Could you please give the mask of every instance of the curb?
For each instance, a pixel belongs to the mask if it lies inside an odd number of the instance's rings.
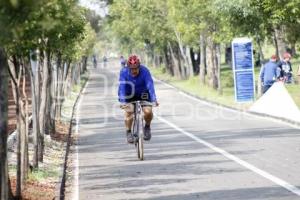
[[[300,128],[300,122],[299,122],[292,120],[281,117],[278,117],[266,114],[256,112],[252,111],[246,111],[246,113],[253,115],[259,116],[262,117],[276,120],[287,123],[288,124],[294,126],[298,128]]]

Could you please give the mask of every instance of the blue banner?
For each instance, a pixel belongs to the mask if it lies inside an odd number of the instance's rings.
[[[252,43],[250,42],[246,42],[248,43],[234,43],[234,52],[235,70],[243,70],[252,69]]]
[[[255,81],[254,76],[253,53],[253,47],[252,42],[250,39],[246,38],[238,38],[233,40],[232,44],[233,68],[235,88],[235,97],[237,102],[244,102],[253,101],[255,98]]]
[[[239,102],[245,102],[254,100],[255,96],[254,95],[254,86],[253,81],[254,83],[253,77],[253,73],[250,71],[236,71],[235,73],[236,85],[235,83],[236,100]]]

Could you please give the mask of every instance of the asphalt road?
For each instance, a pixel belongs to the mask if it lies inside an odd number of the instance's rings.
[[[78,165],[79,172],[78,185],[78,200],[124,200],[129,199],[146,200],[191,200],[195,199],[210,200],[289,200],[300,199],[300,131],[286,124],[214,106],[190,97],[175,89],[161,82],[155,82],[156,92],[160,103],[159,107],[154,109],[156,115],[153,121],[152,128],[153,137],[150,142],[145,142],[145,161],[139,161],[133,145],[127,144],[125,140],[125,131],[123,119],[123,111],[119,109],[117,98],[118,74],[119,68],[117,63],[111,62],[106,69],[91,69],[90,79],[81,99],[78,116],[79,120]]]

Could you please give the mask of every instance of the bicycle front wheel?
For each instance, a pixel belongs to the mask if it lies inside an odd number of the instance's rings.
[[[144,160],[144,151],[143,138],[141,137],[140,136],[137,144],[137,149],[138,157],[140,160]]]
[[[143,127],[144,125],[143,121],[144,122],[142,118],[140,122],[139,120],[139,133],[138,148],[138,155],[139,153],[138,157],[140,160],[144,160],[144,132]]]

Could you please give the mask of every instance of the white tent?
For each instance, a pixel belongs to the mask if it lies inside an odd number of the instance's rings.
[[[249,110],[250,112],[254,112],[268,115],[286,119],[298,122],[300,122],[300,111],[296,104],[295,103],[286,89],[283,82],[275,82],[269,90],[259,99],[255,102]]]

